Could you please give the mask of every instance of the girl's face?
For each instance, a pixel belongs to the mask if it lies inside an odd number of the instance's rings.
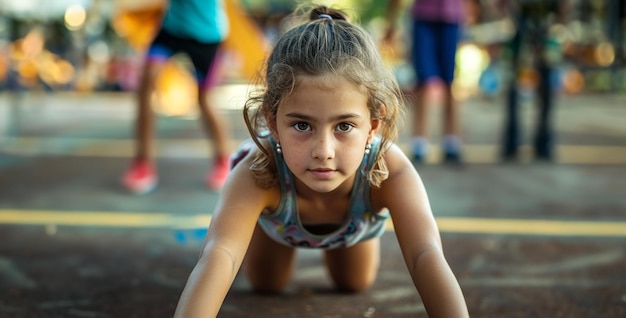
[[[302,185],[315,192],[326,193],[335,190],[341,186],[345,189],[351,189],[355,174],[362,161],[366,145],[373,139],[379,129],[380,121],[371,118],[367,103],[367,95],[341,76],[300,76],[292,93],[282,101],[278,109],[273,133],[282,148],[282,153],[287,165],[296,178],[299,191],[303,190]]]

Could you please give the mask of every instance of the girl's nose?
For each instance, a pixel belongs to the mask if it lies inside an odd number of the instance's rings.
[[[315,159],[326,160],[334,158],[335,153],[334,150],[334,141],[332,137],[325,134],[324,136],[320,136],[315,142],[312,151],[312,157]]]

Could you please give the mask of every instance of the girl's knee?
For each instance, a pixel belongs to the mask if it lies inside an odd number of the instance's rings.
[[[347,292],[361,292],[370,288],[375,282],[380,262],[380,246],[379,240],[369,240],[348,248],[325,251],[325,262],[330,276],[338,289]]]
[[[247,279],[253,292],[263,294],[273,294],[282,292],[291,279],[291,274],[292,270],[291,266],[282,268],[278,267],[267,266],[267,264],[252,264],[248,263],[244,270]]]
[[[375,281],[375,278],[361,278],[363,279],[341,280],[335,279],[334,283],[337,289],[342,292],[349,293],[360,293],[365,291],[371,288]]]
[[[244,271],[250,284],[252,290],[259,293],[276,293],[281,292],[290,281],[295,265],[295,249],[275,242],[270,238],[257,226],[256,228],[244,262]]]

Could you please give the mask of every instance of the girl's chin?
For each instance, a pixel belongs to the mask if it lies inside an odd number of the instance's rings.
[[[302,181],[301,179],[301,183],[305,186],[312,191],[318,192],[321,193],[326,193],[331,192],[337,189],[339,185],[335,182],[330,181],[326,180],[310,180]]]

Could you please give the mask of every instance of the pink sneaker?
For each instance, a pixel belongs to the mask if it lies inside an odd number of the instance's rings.
[[[214,190],[218,190],[222,188],[226,181],[230,170],[230,166],[229,157],[226,156],[218,159],[215,161],[213,166],[211,170],[206,177],[206,181],[207,187]]]
[[[134,160],[129,169],[124,174],[122,182],[125,188],[136,194],[144,194],[150,192],[156,187],[157,181],[157,176],[154,168],[152,164],[146,161]]]

